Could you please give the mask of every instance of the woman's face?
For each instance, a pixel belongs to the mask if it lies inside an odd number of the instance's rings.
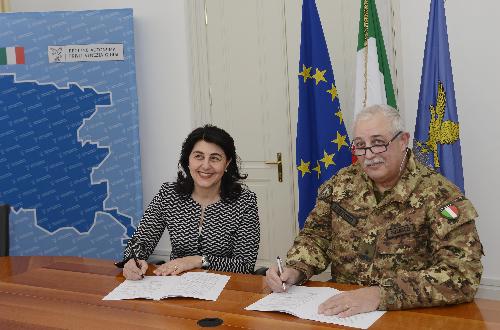
[[[194,189],[220,189],[221,180],[225,170],[231,160],[227,158],[222,148],[215,144],[200,140],[194,146],[189,156],[189,170],[194,182]]]

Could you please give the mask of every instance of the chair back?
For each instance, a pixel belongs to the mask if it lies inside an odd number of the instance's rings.
[[[255,270],[254,270],[252,274],[257,275],[267,276],[266,275],[266,273],[268,269],[268,267],[261,267],[259,268]]]
[[[10,205],[6,204],[2,205],[0,205],[0,256],[8,256],[9,254],[9,221]]]

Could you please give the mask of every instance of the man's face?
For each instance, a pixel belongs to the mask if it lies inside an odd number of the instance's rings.
[[[385,152],[374,154],[371,150],[366,150],[366,154],[362,156],[358,156],[358,160],[366,174],[373,180],[379,189],[385,190],[391,188],[399,180],[400,169],[408,142],[409,137],[408,133],[400,133],[387,147]],[[368,119],[358,121],[354,129],[354,133],[353,146],[358,148],[385,145],[395,136],[397,132],[392,132],[389,120],[382,114],[376,114]]]

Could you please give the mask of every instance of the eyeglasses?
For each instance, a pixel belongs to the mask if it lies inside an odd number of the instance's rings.
[[[393,142],[402,132],[403,131],[399,131],[399,132],[395,134],[393,138],[388,142],[384,144],[378,144],[368,147],[356,147],[353,143],[351,146],[351,151],[353,155],[358,156],[363,156],[365,155],[367,150],[369,150],[374,154],[379,154],[384,152],[387,151],[388,147],[392,141]]]

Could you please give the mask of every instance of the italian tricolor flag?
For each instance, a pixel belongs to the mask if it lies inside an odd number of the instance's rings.
[[[25,62],[24,47],[7,47],[5,48],[0,48],[0,65],[21,64],[25,64]]]
[[[441,214],[446,218],[450,220],[452,220],[457,219],[459,215],[459,211],[457,207],[453,204],[452,204],[445,207],[441,210]]]
[[[354,115],[365,107],[375,104],[387,104],[397,109],[395,96],[388,62],[383,37],[376,7],[375,0],[361,0],[358,40],[357,55],[356,85],[355,94]]]

